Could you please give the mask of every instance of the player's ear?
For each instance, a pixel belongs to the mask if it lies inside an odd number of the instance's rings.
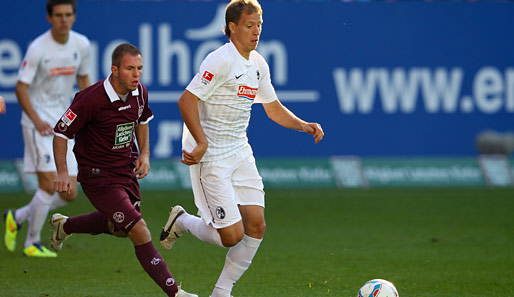
[[[113,65],[111,67],[111,71],[114,76],[118,76],[118,72],[119,70],[117,66]]]
[[[235,32],[236,24],[233,22],[229,22],[229,30],[232,32],[230,33],[234,33]]]

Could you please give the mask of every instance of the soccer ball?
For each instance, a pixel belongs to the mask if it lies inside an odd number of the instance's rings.
[[[374,279],[365,283],[360,289],[358,293],[357,297],[399,297],[398,291],[392,283],[388,281],[381,279]]]

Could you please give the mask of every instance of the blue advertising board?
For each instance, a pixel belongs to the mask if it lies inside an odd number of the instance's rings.
[[[304,120],[321,122],[326,134],[325,139],[315,146],[310,136],[280,127],[267,118],[261,106],[254,106],[248,134],[256,156],[273,157],[326,157],[336,155],[382,156],[468,156],[476,154],[475,137],[484,130],[513,131],[514,96],[514,3],[378,3],[306,2],[273,2],[263,1],[263,29],[258,50],[269,62],[273,83],[282,102]],[[150,123],[152,158],[179,158],[182,123],[176,102],[206,55],[227,41],[222,32],[225,2],[125,1],[79,1],[75,30],[88,36],[92,42],[91,79],[95,81],[107,76],[110,70],[110,55],[115,46],[124,41],[132,43],[141,49],[144,59],[143,81],[150,91],[150,103],[156,118]],[[17,72],[29,43],[47,29],[45,1],[9,1],[4,3],[0,26],[3,30],[0,36],[0,94],[7,99],[7,114],[0,116],[3,144],[0,150],[0,159],[7,160],[23,156],[23,145],[19,121],[21,110],[14,95]]]

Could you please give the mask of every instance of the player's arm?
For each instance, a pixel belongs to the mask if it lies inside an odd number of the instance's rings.
[[[135,128],[136,137],[138,144],[140,154],[136,161],[136,169],[135,173],[138,179],[144,178],[150,170],[150,160],[149,158],[150,154],[149,133],[149,129],[148,124],[138,124]]]
[[[30,100],[30,97],[28,93],[28,89],[29,85],[20,81],[18,81],[15,88],[15,93],[18,99],[19,104],[23,110],[33,122],[35,127],[41,135],[51,135],[53,127],[47,122],[42,120],[34,109]]]
[[[54,158],[56,166],[57,174],[54,180],[54,190],[58,192],[68,192],[70,195],[72,188],[67,165],[67,148],[68,140],[60,136],[55,135],[53,139],[53,148]]]
[[[324,133],[319,123],[312,123],[306,122],[295,115],[289,110],[285,106],[284,107],[278,99],[270,103],[262,103],[268,117],[275,122],[284,127],[291,129],[302,131],[312,135],[315,139],[315,143],[320,142],[324,136]]]
[[[4,99],[1,95],[0,98],[0,114],[5,114],[6,112],[6,107]]]
[[[76,80],[77,78],[77,86],[79,90],[82,90],[86,88],[90,85],[90,80],[88,75],[77,75]]]
[[[207,139],[201,126],[199,114],[198,103],[200,99],[188,90],[185,90],[179,99],[178,104],[182,118],[187,127],[194,138],[197,144],[196,148],[191,152],[183,151],[183,156],[182,163],[189,165],[198,164],[207,150],[208,144]]]

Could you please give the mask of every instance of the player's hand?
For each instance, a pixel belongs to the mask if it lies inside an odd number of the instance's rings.
[[[323,138],[324,137],[324,133],[322,129],[320,124],[316,123],[306,123],[306,124],[302,126],[302,130],[307,133],[313,135],[316,144],[320,142]]]
[[[149,157],[145,155],[140,155],[136,161],[135,163],[136,167],[135,170],[135,174],[139,180],[145,177],[149,173],[150,169],[150,164]]]
[[[181,162],[187,165],[191,165],[198,164],[207,150],[208,144],[206,143],[199,143],[192,152],[188,152],[182,149],[183,157],[181,161]]]
[[[57,174],[54,180],[54,190],[58,192],[66,192],[71,195],[72,188],[70,178],[67,172],[63,172]]]
[[[40,134],[44,136],[52,135],[53,133],[53,128],[48,122],[41,120],[36,120],[38,121],[34,121],[34,123],[35,127]]]

